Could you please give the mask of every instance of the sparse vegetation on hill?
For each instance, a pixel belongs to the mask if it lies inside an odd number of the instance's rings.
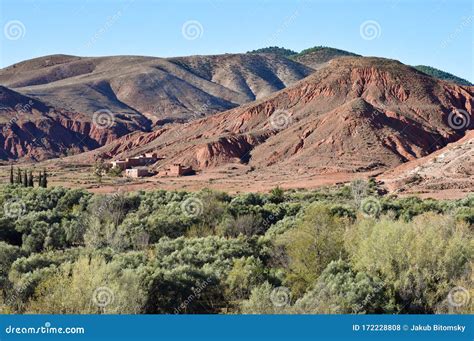
[[[424,200],[413,198],[399,199],[382,195],[374,182],[357,181],[348,186],[308,192],[274,190],[267,194],[250,193],[234,195],[206,190],[194,193],[161,191],[94,195],[81,190],[58,188],[28,188],[14,184],[0,188],[0,294],[0,313],[271,313],[437,313],[454,309],[460,313],[473,313],[468,303],[449,308],[449,295],[453,288],[469,287],[471,258],[473,250],[474,197],[448,201]]]

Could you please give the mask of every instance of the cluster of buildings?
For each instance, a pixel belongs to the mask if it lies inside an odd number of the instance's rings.
[[[112,168],[116,167],[122,170],[126,170],[135,167],[141,167],[150,165],[158,161],[158,158],[156,153],[148,153],[135,157],[127,158],[123,160],[119,160],[111,161],[110,164]]]
[[[110,162],[109,164],[111,168],[116,167],[124,171],[126,176],[134,178],[144,177],[149,176],[154,174],[149,171],[148,166],[152,165],[160,159],[156,153],[146,153],[135,157],[128,158],[121,160],[115,160]],[[171,165],[166,169],[158,173],[158,175],[163,176],[179,176],[192,175],[196,173],[191,166],[186,166],[176,163]]]

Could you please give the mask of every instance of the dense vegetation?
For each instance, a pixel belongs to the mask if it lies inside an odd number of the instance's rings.
[[[442,201],[392,197],[380,195],[374,182],[357,181],[348,186],[310,192],[273,190],[267,194],[242,194],[234,195],[206,190],[195,193],[160,191],[95,195],[78,189],[24,187],[17,184],[0,187],[0,290],[0,313],[407,313],[473,312],[464,288],[471,288],[474,211],[474,196],[459,200]]]
[[[299,57],[312,53],[317,52],[328,57],[341,56],[361,56],[359,55],[354,53],[339,49],[329,47],[325,46],[316,46],[311,48],[305,49],[300,52],[295,56],[293,57]]]
[[[343,50],[338,49],[324,46],[316,46],[311,48],[305,49],[298,53],[298,52],[288,49],[282,47],[272,46],[270,47],[262,48],[255,50],[247,52],[248,53],[270,53],[289,58],[294,59],[301,57],[314,52],[318,52],[321,56],[323,58],[328,60],[337,56],[359,56],[359,55]]]
[[[414,68],[428,75],[439,79],[444,80],[455,83],[459,85],[472,86],[473,84],[467,80],[464,79],[449,73],[429,66],[421,65],[416,65],[418,66],[414,66]]]
[[[271,47],[262,48],[246,52],[249,53],[253,54],[260,53],[270,53],[285,57],[289,57],[297,54],[297,52],[290,49],[288,49],[281,47],[273,46],[269,46]]]

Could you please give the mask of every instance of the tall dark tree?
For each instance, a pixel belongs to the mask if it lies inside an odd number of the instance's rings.
[[[29,172],[28,183],[28,187],[34,187],[34,179],[31,169]]]
[[[23,187],[27,187],[28,185],[28,177],[26,169],[23,173],[23,177],[22,181]]]
[[[42,187],[43,183],[41,170],[39,173],[38,180],[38,187]]]
[[[10,174],[10,184],[14,184],[14,174],[13,165],[11,165]]]
[[[46,188],[47,188],[47,175],[46,170],[44,170],[43,175],[43,180],[42,178],[43,183],[43,187]]]
[[[19,167],[17,170],[17,175],[16,182],[17,184],[21,184],[22,182],[22,175],[21,170]]]

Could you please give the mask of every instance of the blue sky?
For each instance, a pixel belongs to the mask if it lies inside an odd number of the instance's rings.
[[[474,82],[473,49],[473,2],[469,0],[404,0],[328,1],[304,0],[300,1],[256,0],[227,1],[223,0],[114,0],[2,0],[0,7],[1,41],[0,66],[4,67],[19,61],[45,55],[61,53],[84,56],[127,55],[174,56],[242,52],[270,45],[283,46],[297,51],[317,45],[323,45],[340,48],[360,54],[393,58],[412,65],[423,64],[437,67]],[[186,22],[189,30],[183,33],[183,26]]]

